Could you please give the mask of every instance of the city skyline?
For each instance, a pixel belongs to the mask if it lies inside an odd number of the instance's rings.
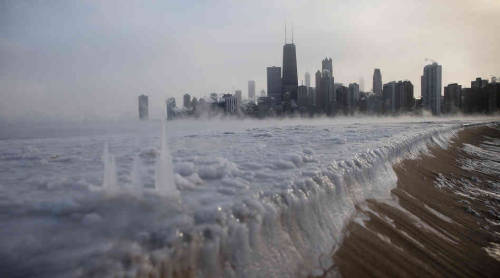
[[[3,64],[0,70],[2,103],[0,116],[6,120],[45,117],[78,119],[135,117],[137,93],[143,92],[150,97],[150,117],[157,117],[166,97],[176,97],[179,101],[186,92],[198,97],[214,92],[233,92],[238,89],[245,90],[248,80],[256,80],[256,92],[266,88],[266,67],[282,65],[283,27],[286,22],[293,23],[297,56],[298,84],[302,83],[305,72],[314,73],[318,67],[318,62],[325,57],[332,57],[335,81],[347,85],[360,79],[371,80],[374,68],[381,68],[383,82],[408,79],[415,85],[415,97],[420,97],[420,77],[423,67],[433,59],[443,66],[443,87],[451,83],[466,84],[477,77],[489,79],[493,75],[498,75],[499,58],[493,50],[500,48],[499,23],[494,17],[500,10],[499,2],[485,0],[435,3],[428,1],[419,4],[414,0],[404,4],[393,1],[386,1],[376,6],[370,3],[306,2],[287,3],[280,1],[271,1],[271,11],[257,20],[250,15],[260,13],[260,3],[244,3],[236,5],[215,19],[202,17],[203,13],[210,13],[224,6],[224,1],[208,6],[203,4],[133,4],[116,12],[115,2],[101,3],[54,3],[50,4],[4,2],[1,14],[2,22],[0,49]],[[402,11],[390,19],[384,18],[383,10],[388,8]],[[93,103],[98,97],[106,109],[98,110]],[[365,91],[371,90],[371,82],[366,82]],[[342,22],[335,19],[340,13],[344,16]],[[245,26],[246,33],[238,33]],[[68,13],[57,13],[61,8]],[[68,23],[61,27],[60,21]],[[122,101],[114,102],[118,96]]]

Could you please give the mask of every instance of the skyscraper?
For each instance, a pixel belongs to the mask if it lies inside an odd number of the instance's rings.
[[[316,91],[314,104],[312,104],[321,110],[323,108],[322,104],[321,91],[321,71],[318,70],[315,74],[315,91]]]
[[[310,82],[310,76],[309,72],[306,72],[305,75],[305,85],[307,88],[311,87]]]
[[[286,43],[283,47],[283,67],[282,86],[282,90],[283,94],[289,91],[290,95],[290,98],[296,101],[297,99],[297,90],[298,82],[297,71],[296,50],[295,45],[292,40],[292,43]]]
[[[242,97],[242,91],[240,90],[235,90],[235,97],[237,98],[238,104],[241,103]]]
[[[186,108],[190,108],[191,106],[191,97],[190,95],[186,93],[183,97],[183,106]]]
[[[356,83],[352,83],[348,85],[349,93],[349,108],[351,113],[356,109],[360,96],[360,89],[358,84]]]
[[[334,89],[334,80],[329,70],[325,69],[320,76],[319,83],[319,88],[317,85],[317,107],[325,113],[329,115],[335,112],[336,106],[336,95]],[[317,77],[318,79],[318,72]]]
[[[452,83],[454,84],[450,84],[444,88],[444,107],[445,111],[442,112],[446,113],[457,113],[461,107],[462,86],[456,83]]]
[[[373,93],[377,96],[381,96],[382,94],[382,80],[381,73],[380,69],[376,68],[374,71],[373,78]]]
[[[441,106],[442,76],[442,66],[434,62],[433,64],[427,65],[424,68],[423,74],[421,77],[421,93],[423,105],[424,108],[429,110],[435,115],[439,115]]]
[[[384,114],[395,113],[396,111],[396,96],[397,82],[393,81],[383,85],[383,109],[382,109]]]
[[[250,80],[249,82],[248,80],[248,97],[251,101],[255,102],[256,98],[255,100],[255,82],[254,80]]]
[[[267,90],[268,96],[272,98],[275,104],[281,102],[282,86],[281,73],[281,69],[280,67],[276,67],[272,66],[274,67],[267,67]]]
[[[149,118],[148,105],[148,96],[144,95],[140,95],[138,98],[138,105],[139,115],[139,119],[143,120],[147,120]]]
[[[326,58],[322,60],[322,70],[324,73],[324,70],[328,70],[330,74],[330,77],[333,77],[333,70],[332,59],[330,58]]]

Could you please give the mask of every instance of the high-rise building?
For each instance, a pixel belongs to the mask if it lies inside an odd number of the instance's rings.
[[[174,119],[176,115],[175,111],[176,107],[176,101],[174,97],[173,97],[166,99],[166,104],[167,120],[172,120]]]
[[[396,104],[397,82],[393,81],[383,85],[383,95],[382,97],[383,101],[383,105],[382,109],[384,114],[395,113],[396,111]]]
[[[322,105],[322,100],[320,96],[321,91],[320,87],[321,83],[321,75],[322,77],[321,71],[318,70],[315,74],[315,90],[316,92],[314,102],[314,106],[321,110],[323,108]]]
[[[249,82],[248,80],[248,97],[250,101],[255,102],[256,98],[255,97],[255,82],[254,80],[250,80]]]
[[[224,102],[224,109],[225,113],[232,114],[237,112],[238,111],[238,107],[239,105],[237,97],[230,94],[224,94],[222,98],[223,98]]]
[[[322,71],[327,70],[329,71],[330,75],[330,77],[333,77],[333,68],[332,59],[330,58],[326,58],[322,60]]]
[[[307,88],[311,87],[310,80],[310,76],[309,72],[306,72],[305,75],[305,85]]]
[[[319,110],[329,115],[335,113],[336,103],[336,95],[334,89],[334,80],[329,70],[325,69],[320,75],[319,84],[316,88],[317,96],[316,100],[316,104]],[[318,78],[318,72],[315,77]]]
[[[138,105],[139,115],[139,119],[143,120],[147,120],[149,118],[148,103],[148,96],[144,95],[140,95],[138,98]]]
[[[260,92],[260,97],[266,97],[266,92],[263,88]]]
[[[410,81],[406,80],[404,81],[399,81],[398,84],[400,96],[400,109],[404,111],[410,111],[413,107],[415,103],[413,85]]]
[[[452,83],[454,84],[450,84],[444,88],[444,113],[456,113],[460,110],[461,106],[462,90],[462,86],[456,83]]]
[[[308,87],[304,85],[299,85],[297,91],[297,105],[300,107],[307,107],[309,104],[309,98],[308,91]]]
[[[375,95],[380,97],[382,94],[382,78],[380,69],[376,68],[374,71],[373,78],[373,92]]]
[[[273,66],[274,67],[267,67],[267,88],[268,96],[271,97],[271,98],[275,105],[276,103],[280,103],[282,99],[281,97],[282,91],[281,69],[282,68]]]
[[[235,90],[235,96],[237,99],[239,104],[240,102],[241,104],[242,96],[242,91],[240,90]]]
[[[351,83],[348,88],[349,90],[349,108],[351,113],[356,109],[360,96],[360,89],[358,84],[356,83]]]
[[[423,74],[421,77],[421,93],[423,105],[424,109],[428,109],[435,115],[439,115],[441,111],[442,72],[442,66],[434,62],[433,64],[427,65],[424,68]]]
[[[336,83],[334,88],[336,100],[336,104],[335,102],[337,112],[341,112],[346,115],[349,113],[349,105],[350,107],[349,99],[349,89],[341,83]]]
[[[291,100],[297,100],[297,90],[298,82],[297,71],[296,48],[294,42],[290,43],[286,43],[283,47],[283,65],[282,86],[282,90],[283,94],[289,92]]]
[[[190,108],[191,106],[191,97],[190,95],[186,93],[185,95],[184,93],[183,100],[183,106],[186,108]]]

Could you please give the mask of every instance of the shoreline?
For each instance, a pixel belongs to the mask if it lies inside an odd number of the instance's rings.
[[[398,178],[397,187],[391,191],[391,199],[383,200],[368,200],[357,205],[355,214],[345,229],[344,240],[333,255],[334,266],[325,272],[324,277],[334,276],[338,273],[346,277],[370,276],[375,277],[397,276],[402,277],[442,276],[465,277],[493,277],[500,272],[500,261],[493,258],[500,242],[500,226],[492,224],[478,215],[487,215],[492,207],[487,207],[484,202],[499,202],[493,197],[489,199],[465,200],[464,197],[446,189],[440,189],[435,186],[437,179],[449,178],[467,180],[480,188],[488,186],[487,180],[498,181],[498,177],[463,169],[459,166],[458,159],[472,158],[462,150],[462,144],[479,145],[485,137],[500,138],[500,130],[485,126],[467,127],[458,132],[446,149],[435,146],[429,147],[429,153],[422,155],[415,159],[407,159],[395,164],[393,168]]]

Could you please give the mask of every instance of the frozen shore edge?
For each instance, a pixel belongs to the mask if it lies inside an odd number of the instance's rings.
[[[410,136],[396,142],[390,142],[383,147],[356,154],[352,160],[344,161],[336,161],[324,166],[320,172],[313,176],[296,182],[285,192],[271,194],[261,193],[258,198],[248,198],[228,209],[218,211],[217,224],[195,225],[192,230],[179,230],[178,237],[172,239],[167,246],[157,249],[147,249],[133,242],[122,243],[130,246],[118,256],[109,259],[119,259],[106,272],[111,275],[130,275],[138,277],[221,277],[300,277],[320,274],[332,265],[332,254],[342,241],[344,227],[354,214],[356,204],[370,198],[378,199],[390,197],[390,190],[396,187],[397,178],[392,166],[400,160],[414,158],[427,151],[427,146],[431,144],[446,148],[448,140],[454,136],[461,128],[490,124],[490,122],[475,124],[457,124],[449,127],[437,128]]]

